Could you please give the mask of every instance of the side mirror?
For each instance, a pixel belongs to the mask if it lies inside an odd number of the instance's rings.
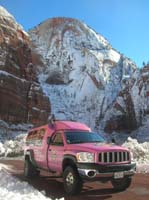
[[[53,114],[49,116],[48,119],[48,124],[53,128],[54,128],[56,119],[54,114]]]
[[[47,137],[47,144],[50,145],[51,141],[51,137]]]

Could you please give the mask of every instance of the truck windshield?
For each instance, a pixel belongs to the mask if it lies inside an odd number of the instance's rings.
[[[70,144],[86,143],[94,143],[101,142],[105,142],[104,138],[100,135],[96,133],[90,132],[79,132],[75,131],[77,132],[71,131],[73,132],[65,132],[65,135],[67,143]]]

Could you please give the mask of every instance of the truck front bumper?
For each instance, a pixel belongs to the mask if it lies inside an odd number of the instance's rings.
[[[133,176],[136,170],[136,163],[127,164],[119,165],[102,165],[91,163],[79,163],[77,164],[79,175],[82,177],[86,179],[92,180],[93,179],[98,179],[98,178],[102,179],[109,180],[113,178],[123,178],[127,176]]]

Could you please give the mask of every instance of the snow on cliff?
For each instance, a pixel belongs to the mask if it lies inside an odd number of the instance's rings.
[[[21,29],[23,33],[27,36],[28,36],[27,32],[24,31],[22,26],[16,22],[15,17],[14,19],[13,15],[10,14],[4,7],[0,6],[0,16],[1,20],[5,20],[5,22],[7,18],[8,22],[9,20],[11,24],[12,22],[13,26],[10,28],[12,28],[12,32],[14,28]]]
[[[32,39],[34,46],[34,50],[41,55],[42,61],[44,63],[44,67],[39,66],[40,71],[39,80],[45,93],[49,96],[51,102],[53,114],[54,113],[58,119],[67,119],[80,121],[86,123],[93,129],[99,129],[99,124],[106,112],[112,105],[122,87],[122,82],[126,77],[130,77],[136,69],[135,64],[131,61],[112,48],[108,41],[94,31],[85,24],[77,20],[68,18],[53,18],[42,23],[30,31],[29,33]]]
[[[0,6],[0,16],[2,16],[6,18],[10,18],[11,20],[15,20],[15,19],[4,7]]]

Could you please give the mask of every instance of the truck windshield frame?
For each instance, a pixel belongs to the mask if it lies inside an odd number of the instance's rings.
[[[65,137],[67,144],[73,144],[88,143],[103,143],[107,142],[105,140],[100,134],[92,132],[78,131],[66,131],[68,132],[64,132]]]

